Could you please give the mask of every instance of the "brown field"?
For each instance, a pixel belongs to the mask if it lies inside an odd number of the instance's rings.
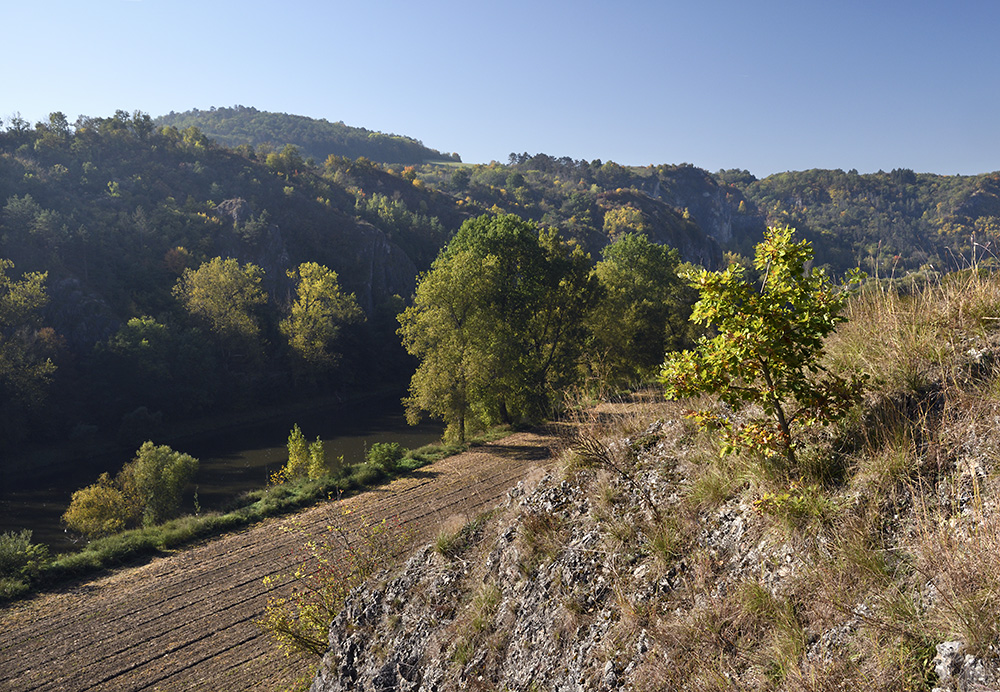
[[[280,530],[294,525],[318,536],[333,521],[348,528],[361,518],[395,517],[421,541],[433,536],[444,523],[471,517],[501,501],[507,490],[533,468],[551,465],[557,437],[552,434],[520,433],[436,463],[389,484],[337,502],[328,502],[290,517],[267,520],[248,529],[137,566],[123,568],[89,582],[0,610],[0,691],[48,690],[66,692],[82,690],[281,690],[309,673],[316,660],[284,657],[256,623],[263,613],[268,597],[277,594],[262,581],[267,576],[289,572],[294,562],[293,551],[305,541],[301,533]]]

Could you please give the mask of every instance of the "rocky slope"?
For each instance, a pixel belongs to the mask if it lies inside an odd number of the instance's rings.
[[[356,591],[331,627],[329,647],[311,691],[382,690],[840,689],[991,690],[1000,683],[996,646],[957,636],[963,627],[944,624],[962,596],[947,565],[968,556],[967,530],[977,525],[995,540],[996,519],[973,506],[968,468],[959,458],[942,473],[940,504],[949,506],[950,528],[943,533],[917,493],[899,489],[898,503],[878,498],[889,515],[878,518],[886,543],[874,547],[858,520],[871,508],[850,484],[830,493],[822,512],[782,513],[776,506],[804,501],[810,486],[792,484],[783,496],[763,490],[763,481],[738,481],[723,490],[720,462],[704,458],[704,445],[673,404],[649,404],[640,416],[632,406],[601,412],[600,433],[584,431],[565,458],[564,468],[520,483],[492,513],[447,532],[414,554],[402,569]],[[957,541],[943,558],[932,535]]]

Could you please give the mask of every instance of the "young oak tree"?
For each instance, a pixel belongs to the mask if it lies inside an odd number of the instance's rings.
[[[756,246],[754,265],[762,278],[760,287],[743,280],[743,268],[735,263],[722,272],[700,271],[693,284],[701,294],[690,319],[716,328],[717,336],[703,338],[695,349],[669,355],[660,374],[669,399],[709,393],[715,394],[735,411],[759,403],[765,416],[737,426],[727,417],[707,411],[692,412],[692,416],[704,427],[725,432],[724,454],[743,447],[759,452],[783,455],[791,468],[796,468],[795,435],[796,427],[830,423],[843,417],[860,398],[863,378],[845,379],[827,371],[820,363],[824,338],[845,318],[840,314],[846,300],[846,292],[837,290],[822,271],[805,269],[814,254],[808,241],[793,242],[794,228],[768,228],[763,242]],[[856,272],[850,280],[861,280]]]

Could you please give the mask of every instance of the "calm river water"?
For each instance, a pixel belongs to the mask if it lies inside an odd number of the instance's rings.
[[[200,506],[203,512],[220,508],[240,493],[266,486],[270,475],[283,465],[287,457],[286,441],[291,427],[297,422],[308,440],[323,439],[326,458],[331,460],[343,455],[347,463],[363,460],[366,449],[377,442],[397,442],[404,447],[413,448],[438,441],[443,433],[443,425],[426,422],[414,427],[406,423],[399,396],[395,395],[315,409],[240,429],[230,429],[174,445],[174,449],[193,455],[201,461],[195,481]],[[27,528],[33,530],[33,542],[46,542],[57,550],[72,546],[59,521],[74,490],[94,482],[103,470],[115,474],[129,458],[113,461],[117,466],[102,468],[113,464],[110,460],[98,461],[81,468],[22,483],[20,488],[0,490],[0,532]],[[193,512],[193,497],[187,495],[183,512]]]

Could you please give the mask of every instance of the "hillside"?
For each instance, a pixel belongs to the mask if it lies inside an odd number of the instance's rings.
[[[720,458],[717,438],[698,431],[684,414],[689,402],[664,402],[658,393],[582,412],[578,434],[555,473],[517,486],[496,510],[462,527],[448,528],[399,568],[354,593],[330,629],[330,646],[311,691],[500,689],[787,690],[981,691],[996,689],[1000,681],[1000,579],[995,568],[1000,542],[1000,462],[996,419],[1000,412],[1000,297],[997,279],[965,275],[905,297],[877,291],[853,301],[848,322],[828,341],[827,366],[860,371],[872,376],[864,405],[841,426],[810,436],[801,449],[798,469],[748,453]]]
[[[154,121],[158,126],[168,126],[183,130],[193,126],[225,147],[236,148],[242,145],[258,149],[269,146],[272,151],[281,151],[287,144],[297,147],[304,156],[322,164],[330,155],[354,159],[364,157],[376,162],[408,165],[439,161],[460,161],[458,154],[445,154],[426,147],[418,139],[348,126],[341,122],[332,123],[324,119],[315,119],[297,115],[260,111],[253,107],[235,106],[231,108],[212,108],[206,111],[196,109],[157,117]]]
[[[418,270],[425,269],[466,215],[448,198],[363,160],[331,159],[323,170],[311,168],[291,150],[262,160],[221,147],[195,129],[157,128],[147,115],[120,112],[109,118],[82,118],[71,126],[60,113],[33,128],[13,127],[0,134],[0,257],[13,262],[10,279],[44,272],[45,300],[30,321],[32,338],[23,344],[37,363],[49,359],[57,368],[48,378],[47,395],[0,374],[5,387],[19,387],[16,396],[3,397],[0,445],[23,439],[116,439],[130,412],[148,410],[141,434],[155,433],[155,413],[170,421],[253,404],[262,394],[272,399],[292,392],[294,361],[283,347],[279,324],[288,307],[293,282],[285,273],[305,262],[316,262],[335,271],[342,291],[352,294],[369,319],[341,329],[339,366],[295,386],[301,391],[332,390],[404,379],[410,366],[394,335],[398,299],[411,295]],[[206,326],[186,313],[172,292],[179,279],[218,256],[259,266],[267,302],[252,313],[255,330],[251,359],[206,334]],[[123,443],[131,445],[133,435],[125,429]],[[3,323],[12,332],[22,327]]]
[[[330,155],[317,167],[296,148],[223,147],[195,127],[156,126],[147,115],[119,112],[108,118],[81,118],[72,126],[58,113],[32,128],[14,119],[0,137],[0,443],[30,469],[34,441],[57,442],[67,458],[116,442],[122,459],[169,424],[317,394],[337,394],[405,380],[416,365],[400,347],[397,316],[414,294],[418,276],[437,265],[441,293],[461,298],[463,338],[450,338],[432,320],[429,343],[462,344],[461,361],[442,359],[426,390],[447,402],[454,389],[435,387],[457,372],[487,395],[501,384],[532,402],[562,401],[567,392],[608,392],[654,377],[662,360],[664,332],[686,319],[692,300],[678,277],[682,261],[713,268],[741,262],[769,224],[792,223],[816,246],[816,262],[837,273],[859,263],[879,278],[894,276],[899,294],[877,280],[850,302],[850,320],[828,339],[827,372],[868,375],[865,401],[840,425],[810,433],[790,466],[746,453],[719,459],[719,440],[694,430],[677,405],[605,406],[586,420],[563,473],[543,481],[534,495],[514,494],[499,512],[456,529],[344,611],[365,627],[336,628],[324,675],[333,682],[412,676],[416,664],[445,689],[484,677],[520,689],[539,679],[561,684],[721,687],[835,689],[839,679],[883,689],[925,689],[969,663],[968,675],[993,676],[1000,587],[988,566],[995,551],[997,372],[1000,287],[991,275],[1000,216],[998,177],[808,171],[756,179],[744,171],[708,172],[687,164],[640,167],[513,153],[507,164],[405,166]],[[294,350],[292,308],[307,262],[329,268],[327,295],[348,304],[315,365]],[[546,326],[571,343],[554,379],[521,388],[514,379],[528,369],[515,347],[547,335],[524,327]],[[212,308],[242,308],[230,322],[214,322],[192,276],[233,279],[232,268],[253,290],[228,292]],[[626,348],[645,333],[655,356],[639,368]],[[635,280],[654,253],[663,257],[658,281]],[[504,364],[468,379],[454,362]],[[512,414],[503,396],[480,409],[499,418]],[[946,641],[951,654],[936,674],[929,663]],[[680,346],[696,333],[680,329],[670,343]],[[381,652],[360,662],[350,656],[359,648]],[[536,258],[507,271],[498,260]],[[526,289],[515,305],[500,289]],[[721,404],[711,409],[717,420],[734,419]]]
[[[973,259],[996,254],[995,244],[1000,225],[1000,175],[994,173],[975,176],[942,176],[897,169],[887,173],[859,174],[855,171],[821,170],[781,173],[757,181],[744,171],[719,171],[717,179],[739,190],[771,224],[790,224],[815,245],[818,260],[841,272],[858,265],[874,276],[898,276],[913,271],[944,271],[960,268]]]
[[[414,291],[416,281],[466,218],[507,210],[496,203],[509,193],[473,179],[474,193],[461,196],[408,168],[383,166],[365,158],[327,157],[321,167],[311,165],[293,146],[261,155],[249,148],[226,149],[194,127],[157,126],[146,114],[119,112],[108,118],[83,117],[71,125],[60,112],[33,127],[15,119],[0,135],[0,257],[13,262],[9,278],[35,277],[39,282],[38,306],[2,328],[18,335],[18,350],[0,358],[0,384],[9,395],[0,400],[0,446],[26,441],[72,442],[74,454],[94,442],[120,442],[126,453],[170,423],[253,406],[259,401],[406,381],[414,365],[399,346],[396,317]],[[509,210],[556,227],[598,259],[604,246],[628,230],[680,248],[681,259],[716,266],[723,257],[718,243],[681,210],[636,190],[578,192],[552,186],[540,190],[537,207],[508,205]],[[293,282],[286,273],[309,261],[334,270],[343,293],[352,294],[367,318],[340,328],[328,368],[305,372],[288,348],[281,326],[292,300]],[[209,266],[216,257],[258,267],[265,299],[247,314],[251,331],[237,344],[185,308],[173,291],[185,274]]]
[[[995,173],[972,176],[918,174],[905,169],[869,174],[820,169],[776,174],[759,180],[744,170],[723,170],[712,174],[689,164],[625,167],[615,163],[512,153],[507,164],[471,165],[458,170],[432,166],[421,167],[421,178],[482,208],[496,207],[561,229],[593,245],[624,230],[656,229],[652,236],[677,247],[683,247],[685,232],[693,224],[719,244],[721,250],[749,256],[767,225],[790,225],[815,246],[817,262],[839,276],[857,265],[872,275],[898,276],[917,271],[950,271],[996,252],[996,238],[1000,228],[1000,175]],[[699,256],[699,262],[712,267],[712,252]]]

